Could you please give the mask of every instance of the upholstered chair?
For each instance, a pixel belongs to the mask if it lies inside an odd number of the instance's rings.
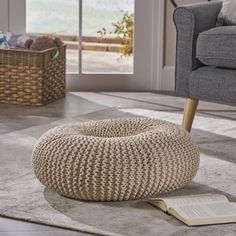
[[[236,104],[236,26],[217,26],[217,18],[222,7],[222,1],[211,1],[213,2],[200,3],[176,8],[174,15],[174,21],[176,26],[177,32],[176,70],[176,95],[186,98],[183,122],[183,127],[190,132],[193,121],[195,115],[199,100],[205,100],[215,102]]]

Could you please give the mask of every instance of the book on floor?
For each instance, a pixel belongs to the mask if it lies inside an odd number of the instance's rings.
[[[232,223],[236,222],[236,203],[230,202],[229,201],[226,196],[218,194],[201,194],[197,195],[193,195],[172,197],[165,197],[161,198],[153,199],[149,201],[150,204],[155,206],[172,215],[187,225],[191,226],[204,225],[217,224],[228,223]]]

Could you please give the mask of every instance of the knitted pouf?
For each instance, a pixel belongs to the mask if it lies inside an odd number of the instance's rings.
[[[59,126],[45,133],[40,139],[33,152],[33,167],[36,177],[47,187],[65,196],[76,199],[102,201],[115,201],[150,197],[160,193],[172,191],[181,187],[193,179],[198,169],[199,163],[199,152],[196,145],[188,133],[181,127],[165,121],[145,118],[136,118],[134,119],[129,119],[107,120],[82,123],[76,123]]]

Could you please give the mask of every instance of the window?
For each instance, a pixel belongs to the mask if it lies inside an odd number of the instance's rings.
[[[26,0],[26,29],[27,33],[53,35],[58,36],[64,40],[67,45],[67,72],[95,73],[124,74],[128,73],[133,74],[133,43],[134,21],[134,0],[82,0],[79,5],[79,0]],[[81,42],[83,47],[79,47],[79,37],[82,32]],[[81,70],[78,65],[82,66]]]

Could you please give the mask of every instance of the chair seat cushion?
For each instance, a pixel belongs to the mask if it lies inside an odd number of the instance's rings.
[[[203,64],[211,66],[223,67],[227,68],[236,69],[236,26],[224,26],[220,27],[217,27],[201,33],[200,34],[197,41],[196,56]]]
[[[216,101],[229,103],[236,106],[236,70],[234,69],[219,68],[211,66],[203,66],[193,71],[190,76],[189,81],[189,96],[195,98],[212,101],[216,102]]]

